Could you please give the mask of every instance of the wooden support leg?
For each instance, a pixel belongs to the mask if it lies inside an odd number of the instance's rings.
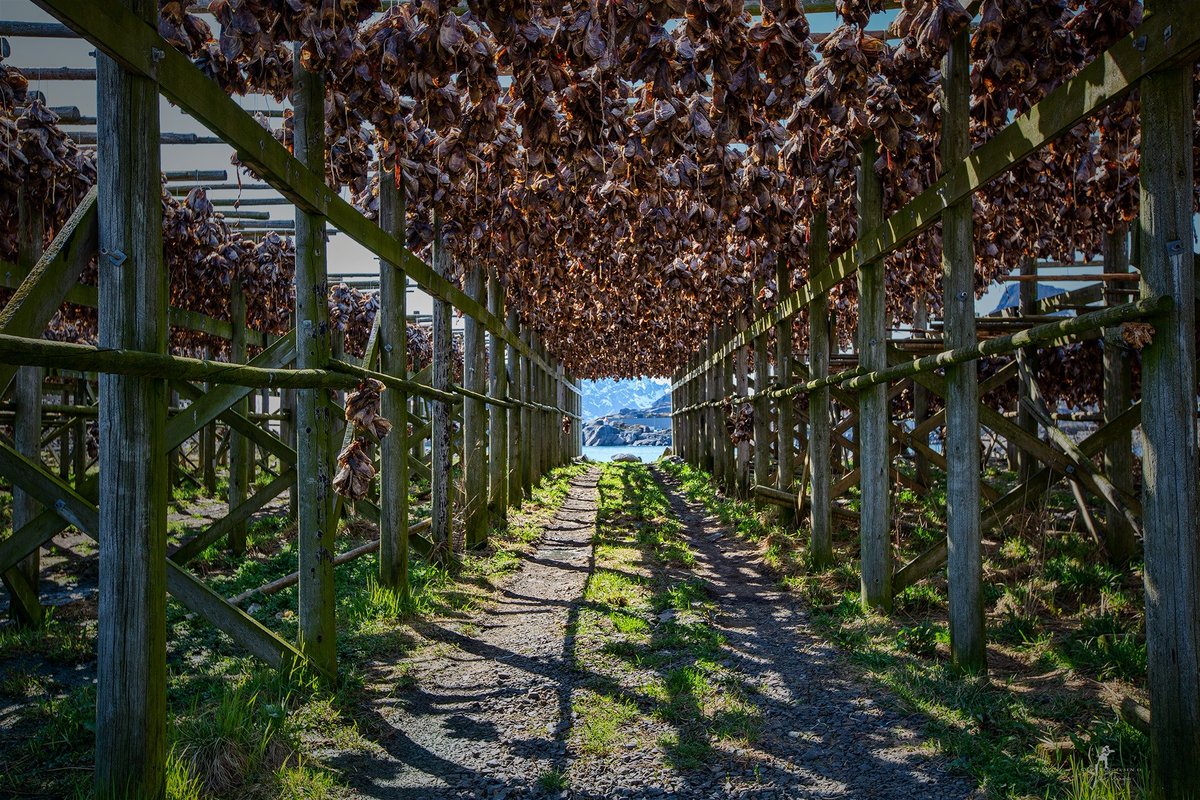
[[[14,443],[18,452],[36,462],[41,463],[42,403],[44,369],[39,367],[22,367],[17,372],[14,383]],[[19,625],[36,626],[41,624],[42,612],[38,592],[40,577],[40,549],[35,549],[15,567],[23,582],[7,576],[5,582],[10,591],[10,615]],[[19,257],[22,264],[35,264],[42,255],[44,226],[42,202],[31,197],[22,189],[18,194],[18,215]],[[36,517],[42,511],[35,499],[18,486],[14,486],[12,498],[12,527],[15,532]],[[66,460],[60,453],[60,464],[65,465]],[[16,588],[19,582],[24,590]]]
[[[519,507],[523,498],[523,465],[522,442],[523,410],[519,405],[508,409],[508,448],[509,456],[507,473],[507,505]],[[524,387],[522,369],[519,352],[515,346],[510,345],[506,347],[509,388],[506,395],[518,401],[523,395]],[[519,323],[515,308],[508,312],[507,323],[508,330],[516,336],[519,332]]]
[[[776,400],[777,445],[776,485],[782,490],[790,493],[794,492],[795,468],[795,429],[794,400],[791,396]],[[792,321],[790,316],[776,325],[776,383],[782,386],[790,385],[792,377]],[[776,279],[778,293],[782,296],[791,291],[791,272],[781,258],[777,265]],[[782,508],[780,514],[780,523],[791,528],[796,524],[796,509]],[[803,495],[803,486],[800,491]]]
[[[858,435],[862,493],[860,534],[862,603],[865,608],[890,611],[892,604],[891,579],[892,571],[889,464],[889,419],[888,388],[885,383],[866,388],[860,395]],[[881,260],[864,266],[859,271],[859,350],[861,365],[872,372],[886,367],[886,314],[884,300],[883,264]],[[882,225],[883,205],[882,185],[874,168],[877,148],[873,139],[868,139],[863,146],[858,177],[859,232],[864,233],[875,230]]]
[[[919,427],[929,416],[929,399],[927,389],[915,381],[912,388],[913,394],[913,412],[914,428]],[[922,294],[914,300],[914,327],[925,336],[929,326],[928,313],[928,301],[926,296]],[[927,487],[931,485],[931,478],[928,458],[922,450],[918,449],[915,453],[915,471],[918,482]],[[928,446],[929,438],[927,434],[917,437],[919,443]]]
[[[336,522],[332,519],[333,423],[325,392],[310,389],[297,392],[297,519],[300,577],[298,590],[301,644],[302,652],[326,674],[337,675],[335,605],[332,558]],[[296,238],[295,304],[297,319],[296,347],[298,368],[323,368],[328,361],[330,349],[327,292],[325,218],[296,208]],[[297,53],[294,66],[295,154],[315,174],[324,176],[324,77],[303,70]],[[238,460],[231,454],[231,467]]]
[[[767,334],[754,338],[753,351],[754,385],[753,448],[754,483],[758,485],[773,486],[774,482],[771,467],[770,443],[771,439],[771,403],[765,394],[770,384],[769,343]],[[759,310],[759,305],[756,301],[754,309]]]
[[[449,403],[435,399],[432,403],[432,464],[431,468],[432,518],[432,536],[441,557],[449,559],[453,553],[451,474],[452,458],[452,409]],[[433,358],[432,387],[447,392],[451,383],[452,357],[451,309],[445,301],[433,299]],[[444,277],[449,277],[450,265],[440,216],[435,215],[434,250],[434,269]]]
[[[522,499],[531,499],[534,479],[534,444],[533,427],[536,415],[532,408],[522,407],[521,418],[521,441],[519,450],[521,454],[521,473]],[[530,359],[524,355],[520,355],[521,384],[522,388],[521,399],[529,403],[535,399],[534,370]],[[521,337],[527,346],[532,342],[531,334],[526,326],[522,326]]]
[[[165,431],[167,396],[166,382],[156,378],[100,376],[100,477],[96,732],[96,797],[161,797],[165,789],[166,699],[166,540],[167,500]],[[167,348],[166,299],[167,277],[162,258],[159,93],[154,81],[127,73],[118,63],[103,55],[97,56],[99,229],[99,346],[165,353]],[[149,0],[129,0],[127,6],[149,25],[156,23],[157,4]]]
[[[464,473],[465,501],[463,511],[465,543],[470,549],[486,544],[488,528],[486,444],[488,412],[483,401],[467,396],[463,401]],[[467,389],[482,394],[487,392],[487,374],[484,326],[467,314],[464,318],[464,384]],[[477,265],[467,269],[464,288],[469,297],[482,304],[486,304],[484,270]]]
[[[739,441],[736,445],[736,453],[735,468],[736,478],[735,483],[738,497],[745,498],[749,496],[750,479],[749,475],[750,465],[750,441]],[[734,357],[735,394],[739,397],[749,396],[749,372],[746,348],[739,348]],[[745,328],[746,322],[744,315],[739,315],[738,328],[739,332]],[[740,410],[741,406],[735,407],[735,411]]]
[[[1036,346],[1019,349],[1014,356],[1018,367],[1018,396],[1017,423],[1020,428],[1036,438],[1038,434],[1038,424],[1024,402],[1032,396],[1032,390],[1036,383],[1036,375],[1038,368],[1038,356]],[[1019,289],[1020,296],[1019,305],[1020,313],[1024,315],[1035,314],[1037,307],[1037,283],[1032,280],[1021,281]],[[1027,481],[1038,466],[1035,458],[1028,452],[1018,448],[1017,463],[1019,478],[1023,481]],[[1036,275],[1036,260],[1032,257],[1027,257],[1022,262],[1020,272],[1023,276]]]
[[[409,483],[408,394],[397,389],[389,389],[380,396],[383,416],[393,422],[393,430],[380,442],[380,517],[379,584],[407,598],[409,591],[408,560],[409,537]],[[380,371],[386,374],[408,378],[407,355],[406,276],[397,264],[380,260]],[[381,163],[379,222],[383,230],[404,241],[406,204],[403,189]]]
[[[1105,422],[1112,421],[1129,407],[1132,391],[1132,358],[1118,327],[1104,331],[1103,348],[1103,391],[1102,414]],[[1105,516],[1104,536],[1105,548],[1111,560],[1117,564],[1125,564],[1134,554],[1138,545],[1134,529],[1123,515],[1110,510]],[[1132,451],[1132,436],[1123,436],[1109,444],[1104,453],[1104,471],[1117,489],[1131,494],[1133,490]],[[1105,236],[1105,274],[1128,273],[1129,261],[1126,229],[1123,225]]]
[[[952,663],[955,668],[972,674],[986,671],[986,646],[982,590],[982,553],[980,523],[980,439],[976,361],[946,368],[947,436],[946,440],[949,627]],[[975,346],[975,282],[972,207],[970,199],[951,206],[943,214],[943,276],[946,346],[951,349]],[[942,163],[954,163],[970,154],[969,115],[970,89],[968,31],[957,34],[943,64],[946,104],[943,116]]]
[[[249,484],[249,475],[248,471],[251,447],[243,435],[232,429],[229,433],[229,465],[227,485],[227,502],[230,510],[237,508],[244,502]],[[240,281],[236,279],[231,284],[230,309],[233,322],[230,348],[230,362],[235,363],[245,363],[247,358],[246,314],[246,297]],[[234,527],[229,533],[228,546],[231,554],[240,555],[246,551],[246,525],[242,523]],[[249,412],[248,395],[234,404],[233,409],[244,416]]]
[[[1200,541],[1197,530],[1197,457],[1195,343],[1195,284],[1193,260],[1193,66],[1187,62],[1147,76],[1141,83],[1142,117],[1140,184],[1141,270],[1144,294],[1167,294],[1174,298],[1176,308],[1154,321],[1154,341],[1142,351],[1144,527],[1148,683],[1151,701],[1151,797],[1172,800],[1192,797],[1200,783],[1200,684],[1195,677],[1200,671]],[[1194,14],[1186,0],[1157,0],[1146,5],[1148,14]]]
[[[510,410],[502,406],[492,405],[489,409],[488,439],[489,491],[489,513],[497,524],[506,524],[509,499],[509,422]],[[492,334],[489,338],[490,383],[489,390],[491,397],[503,400],[509,393],[505,341],[499,336]],[[491,313],[499,319],[504,319],[504,289],[495,273],[489,275],[488,286],[488,306]]]
[[[809,412],[811,427],[808,442],[809,461],[812,480],[810,521],[811,529],[810,550],[814,570],[822,570],[832,564],[832,505],[830,490],[832,480],[831,465],[831,421],[830,388],[826,386],[813,391],[809,397]],[[822,292],[809,303],[810,379],[825,378],[829,372],[830,340],[830,324],[828,314],[828,295]],[[810,270],[823,269],[828,260],[828,233],[825,215],[821,213],[815,216],[810,231]]]

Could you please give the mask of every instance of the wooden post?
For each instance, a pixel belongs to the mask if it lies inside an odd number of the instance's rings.
[[[96,695],[96,794],[98,798],[162,797],[165,791],[166,698],[166,538],[167,504],[165,427],[167,395],[166,381],[153,378],[100,375],[99,575]],[[99,251],[99,346],[165,353],[167,348],[167,277],[162,253],[158,86],[152,79],[136,76],[105,55],[97,55],[97,131]],[[126,6],[149,26],[157,22],[157,3],[152,0],[127,0]]]
[[[770,422],[771,403],[764,394],[770,385],[769,342],[766,333],[754,339],[753,349],[754,365],[754,385],[755,391],[753,425],[753,435],[754,483],[769,486],[775,485],[771,467],[770,441],[771,437]],[[756,314],[762,310],[760,305],[756,300],[753,305]]]
[[[73,465],[74,485],[77,491],[83,486],[87,465],[87,426],[82,417],[77,417],[74,427]],[[76,404],[83,405],[90,404],[87,381],[83,378],[76,378],[74,394]]]
[[[1038,437],[1038,422],[1030,410],[1029,403],[1034,394],[1034,386],[1038,369],[1038,356],[1036,347],[1031,346],[1017,351],[1015,357],[1018,367],[1018,396],[1017,425],[1034,437]],[[1019,292],[1019,313],[1023,315],[1033,315],[1037,309],[1037,282],[1032,280],[1020,281]],[[1024,448],[1018,448],[1017,463],[1019,478],[1022,482],[1027,481],[1040,466],[1036,458]],[[1036,259],[1028,255],[1021,262],[1020,275],[1035,275],[1037,270]]]
[[[986,671],[986,645],[982,588],[982,563],[980,517],[980,439],[976,361],[946,367],[946,420],[948,579],[950,648],[953,667],[975,675]],[[970,198],[949,206],[943,213],[943,279],[946,347],[950,349],[975,346],[975,258],[973,246],[973,208]],[[943,70],[946,101],[942,118],[942,164],[953,165],[971,153],[969,126],[970,78],[969,32],[964,30],[955,37],[945,59]]]
[[[520,435],[521,475],[522,496],[524,500],[531,498],[534,479],[534,441],[533,428],[536,415],[532,408],[523,405],[521,413]],[[535,399],[536,389],[534,382],[535,373],[529,357],[522,354],[519,358],[522,390],[521,399],[526,402],[531,402]],[[531,332],[526,325],[522,325],[521,339],[528,347],[532,342]]]
[[[216,423],[209,423],[201,428],[201,453],[202,483],[205,493],[210,497],[216,494]],[[206,358],[212,358],[211,347],[206,347]],[[205,391],[213,389],[213,383],[205,383]]]
[[[929,390],[918,382],[914,382],[912,387],[913,397],[913,413],[914,427],[920,426],[928,417],[929,411]],[[925,293],[914,299],[914,328],[920,331],[920,336],[927,336],[929,328],[928,308],[928,299]],[[930,464],[924,450],[918,448],[915,452],[915,469],[917,481],[922,485],[927,487],[931,485]],[[918,443],[927,446],[930,436],[926,433],[917,437]]]
[[[230,511],[237,508],[244,502],[249,481],[248,469],[252,450],[247,439],[231,427],[228,434],[229,467],[227,485],[227,500]],[[231,293],[230,298],[232,329],[230,348],[230,363],[243,364],[247,362],[246,307],[246,296],[239,280],[235,277],[230,286]],[[240,522],[231,529],[228,535],[228,548],[233,555],[245,554],[247,528],[245,522]],[[246,415],[249,411],[248,397],[244,397],[233,405],[233,411]]]
[[[44,368],[26,366],[18,369],[13,383],[14,418],[13,435],[16,451],[41,465],[42,403]],[[39,597],[40,567],[40,547],[21,560],[14,570],[20,575],[4,578],[10,594],[10,615],[20,626],[40,626],[43,617]],[[43,251],[43,204],[21,188],[18,192],[18,240],[19,263],[31,267],[36,264]],[[14,484],[12,490],[12,530],[16,531],[40,514],[41,506],[29,493]]]
[[[726,427],[726,411],[722,408],[718,410],[721,417],[720,440],[721,473],[726,493],[734,497],[738,496],[735,447]],[[718,398],[725,399],[733,392],[734,361],[732,356],[727,356],[721,360],[716,371],[718,384]],[[732,325],[726,324],[720,327],[719,344],[724,344],[733,334],[734,330]]]
[[[751,451],[749,440],[737,442],[736,447],[735,483],[737,496],[744,499],[750,496],[750,465]],[[750,395],[750,391],[748,355],[746,348],[738,348],[734,356],[734,366],[735,394],[739,397],[746,397]],[[744,314],[739,314],[738,321],[738,328],[739,332],[745,329],[747,322]]]
[[[431,472],[431,501],[432,535],[440,558],[448,558],[453,552],[452,510],[451,505],[452,429],[452,408],[447,402],[439,399],[432,401],[431,447],[432,451]],[[450,305],[446,302],[434,297],[432,329],[433,362],[431,384],[436,389],[447,392],[451,383],[453,353]],[[449,279],[450,265],[440,215],[435,212],[434,222],[433,259],[435,272]]]
[[[1197,530],[1197,461],[1195,345],[1195,285],[1193,257],[1193,79],[1191,63],[1184,63],[1147,76],[1141,83],[1142,114],[1140,184],[1141,269],[1143,294],[1173,296],[1176,308],[1154,320],[1154,341],[1142,351],[1144,531],[1148,681],[1151,703],[1151,796],[1159,800],[1178,800],[1193,796],[1200,783],[1200,685],[1195,676],[1200,673],[1200,549]],[[1158,0],[1147,4],[1148,14],[1194,14],[1184,0]]]
[[[502,525],[506,523],[509,492],[509,410],[502,406],[493,405],[489,407],[488,442],[489,496],[489,512],[494,521]],[[490,384],[489,395],[501,401],[509,394],[505,341],[499,336],[494,334],[489,337]],[[493,271],[488,278],[488,309],[498,319],[504,319],[504,290],[497,276]]]
[[[380,443],[380,505],[378,567],[380,585],[406,597],[409,593],[408,565],[409,483],[408,393],[391,387],[381,395],[381,413],[393,423],[393,429]],[[407,379],[407,348],[406,275],[399,265],[380,259],[379,328],[380,372]],[[405,239],[406,198],[399,179],[380,161],[379,226],[401,241]]]
[[[323,390],[307,389],[297,392],[297,530],[300,576],[298,590],[301,649],[314,665],[332,679],[337,671],[335,603],[332,555],[335,551],[332,484],[333,470],[333,419]],[[295,212],[296,248],[295,294],[297,368],[323,368],[330,354],[325,219],[298,207]],[[324,77],[304,70],[297,51],[294,60],[295,155],[315,176],[325,176],[324,107]]]
[[[1130,406],[1132,391],[1132,361],[1128,347],[1122,339],[1120,325],[1106,330],[1103,335],[1103,393],[1102,414],[1105,422],[1111,422]],[[1129,493],[1134,490],[1132,468],[1132,435],[1125,433],[1109,442],[1104,451],[1104,473],[1117,489]],[[1125,564],[1133,555],[1137,546],[1134,528],[1125,517],[1109,508],[1105,516],[1105,546],[1110,560],[1117,564]],[[1125,273],[1130,269],[1126,227],[1121,225],[1115,230],[1105,235],[1105,274]],[[1110,300],[1109,305],[1121,302]]]
[[[507,504],[519,508],[523,499],[523,472],[524,454],[522,450],[523,424],[524,409],[518,405],[507,410],[509,431],[508,438]],[[510,386],[507,394],[515,400],[523,398],[524,386],[519,352],[514,345],[506,346],[508,377]],[[519,322],[517,312],[514,308],[509,311],[507,319],[507,329],[515,335],[519,334]]]
[[[889,477],[890,455],[888,385],[882,384],[867,388],[860,395],[858,426],[858,465],[861,477],[861,504],[860,531],[862,603],[864,607],[890,611],[892,602],[891,581],[892,568]],[[858,269],[859,312],[858,341],[860,364],[869,371],[886,368],[886,318],[883,262],[882,258]],[[874,169],[877,147],[874,139],[869,137],[863,143],[857,183],[858,195],[858,231],[860,237],[877,230],[883,223],[883,203],[882,184]]]
[[[562,466],[566,461],[565,456],[568,444],[567,438],[570,431],[570,426],[564,431],[562,424],[562,412],[558,412],[553,415],[555,454],[554,467]],[[556,367],[556,386],[557,406],[565,412],[567,408],[567,390],[563,366],[560,362]]]
[[[791,396],[777,399],[777,463],[776,484],[778,488],[789,493],[794,493],[795,469],[794,465],[795,433],[794,400]],[[790,384],[792,371],[793,326],[792,319],[788,317],[776,324],[776,382],[783,386]],[[781,258],[777,264],[776,275],[778,296],[782,297],[790,291],[791,273]],[[796,524],[796,508],[780,508],[779,521],[790,528]]]
[[[809,396],[810,433],[808,441],[812,491],[811,496],[810,521],[811,530],[810,551],[814,570],[820,571],[832,565],[832,509],[830,489],[832,483],[830,459],[831,453],[831,428],[830,387],[824,386],[813,391]],[[824,378],[829,372],[830,346],[830,325],[827,293],[819,293],[809,304],[810,380]],[[828,265],[828,232],[825,212],[814,215],[810,231],[809,244],[810,274],[817,274]]]
[[[486,450],[488,413],[483,401],[466,396],[463,401],[463,462],[465,501],[463,511],[466,547],[473,548],[486,544],[488,531],[487,484],[487,461]],[[484,339],[485,327],[469,315],[464,315],[464,387],[481,395],[487,392],[486,346]],[[484,270],[478,264],[467,268],[464,284],[466,295],[486,306]]]

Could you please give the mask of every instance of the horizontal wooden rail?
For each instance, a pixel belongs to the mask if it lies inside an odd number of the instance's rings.
[[[672,391],[688,383],[794,314],[864,266],[890,253],[939,221],[944,210],[966,198],[1100,109],[1132,90],[1144,76],[1173,64],[1194,61],[1200,52],[1200,15],[1159,15],[1149,16],[1137,29],[1082,69],[957,164],[949,165],[942,177],[886,220],[882,227],[866,232],[829,266],[715,351],[710,357],[671,386]]]
[[[324,183],[324,176],[314,174],[194,64],[121,3],[109,0],[80,3],[73,0],[34,0],[39,6],[74,30],[131,72],[150,78],[158,84],[160,92],[236,150],[239,160],[306,212],[319,215],[381,259],[395,265],[433,297],[443,300],[477,321],[547,373],[557,377],[557,371],[478,302],[441,275]],[[566,383],[571,390],[579,394],[579,387]]]

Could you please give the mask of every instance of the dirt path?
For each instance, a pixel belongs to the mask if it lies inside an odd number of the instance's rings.
[[[622,723],[620,744],[605,752],[583,749],[572,707],[578,694],[602,684],[616,695],[645,698],[650,679],[641,667],[620,675],[600,675],[578,662],[574,634],[593,557],[598,468],[577,479],[536,552],[501,590],[496,606],[465,621],[422,623],[416,632],[431,641],[374,687],[380,696],[363,724],[383,752],[327,757],[365,797],[380,798],[626,798],[913,798],[971,798],[973,787],[966,779],[946,776],[943,765],[920,749],[919,720],[905,717],[889,702],[854,679],[833,648],[809,632],[803,608],[764,575],[754,554],[681,497],[666,477],[656,474],[695,558],[687,578],[704,582],[714,610],[709,619],[722,641],[718,671],[755,688],[747,697],[758,725],[751,744],[716,740],[701,763],[681,767],[654,745],[670,735],[671,715],[645,708]],[[547,774],[563,777],[555,789]]]

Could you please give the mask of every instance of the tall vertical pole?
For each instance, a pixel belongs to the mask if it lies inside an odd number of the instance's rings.
[[[99,571],[96,700],[96,796],[102,799],[132,796],[161,799],[165,791],[166,692],[166,629],[165,618],[167,493],[165,432],[167,388],[164,380],[147,377],[100,375]],[[129,73],[107,56],[97,56],[97,149],[99,197],[99,345],[166,354],[168,331],[166,319],[167,277],[162,255],[159,95],[155,81]],[[156,0],[126,0],[126,6],[141,20],[153,26],[158,18]]]
[[[515,404],[508,412],[508,451],[507,504],[520,507],[523,497],[523,458],[522,443],[523,407]],[[524,388],[519,352],[517,348],[510,344],[507,348],[507,363],[509,386],[508,395],[518,402],[522,399]],[[519,335],[519,325],[517,312],[514,307],[508,312],[507,327],[514,335]]]
[[[309,660],[329,676],[336,676],[336,630],[332,554],[335,550],[332,489],[333,457],[333,419],[322,390],[308,389],[297,392],[297,465],[299,572],[299,608],[301,647]],[[299,208],[295,209],[297,352],[297,368],[325,368],[330,352],[325,224],[323,216]],[[325,172],[324,112],[324,77],[302,68],[298,51],[294,58],[295,156],[315,175],[323,179]]]
[[[451,501],[452,431],[452,406],[439,398],[432,402],[431,450],[431,531],[440,556],[449,560],[454,550]],[[453,350],[450,306],[446,301],[433,298],[432,329],[432,364],[431,385],[442,392],[448,391],[451,383]],[[440,213],[434,212],[433,268],[438,274],[449,279],[450,266]]]
[[[808,441],[810,470],[812,483],[810,515],[811,536],[810,549],[813,568],[819,571],[832,565],[832,509],[830,489],[832,483],[830,460],[832,442],[831,429],[830,387],[824,386],[809,394],[809,413],[811,428]],[[809,316],[810,378],[814,380],[826,377],[829,373],[830,349],[830,328],[827,293],[820,293],[809,302]],[[814,215],[810,230],[809,243],[810,274],[819,274],[828,264],[828,232],[825,212]]]
[[[1104,330],[1103,347],[1103,392],[1102,413],[1105,422],[1110,422],[1129,408],[1132,391],[1132,360],[1127,346],[1122,339],[1120,327]],[[1115,487],[1126,492],[1133,492],[1132,453],[1132,434],[1127,432],[1110,440],[1104,451],[1104,473]],[[1133,556],[1137,545],[1134,529],[1125,516],[1110,509],[1106,511],[1105,530],[1105,546],[1110,560],[1118,564],[1124,564]],[[1129,269],[1129,253],[1127,243],[1127,229],[1121,224],[1117,229],[1105,235],[1104,272],[1108,274],[1126,273]]]
[[[743,440],[736,443],[735,482],[737,496],[744,498],[750,496],[750,467],[751,449],[749,440]],[[740,347],[733,356],[735,385],[734,392],[739,398],[748,397],[750,393],[748,353],[746,347]],[[747,325],[745,314],[739,314],[737,328],[740,333]],[[736,406],[735,411],[740,411],[741,406]]]
[[[1038,355],[1036,345],[1017,350],[1015,356],[1018,372],[1018,389],[1017,422],[1019,427],[1034,436],[1038,436],[1038,423],[1029,406],[1035,395],[1034,388],[1038,366]],[[1037,282],[1033,280],[1020,281],[1019,292],[1019,312],[1023,315],[1030,315],[1036,313],[1037,303]],[[1017,467],[1020,479],[1026,482],[1040,466],[1036,457],[1024,449],[1018,447],[1017,458]],[[1019,272],[1023,276],[1035,276],[1037,268],[1036,259],[1028,255],[1022,261]]]
[[[554,414],[555,436],[554,440],[556,447],[554,466],[560,466],[567,460],[563,457],[567,453],[568,439],[573,426],[568,422],[567,426],[562,425],[563,413],[567,411],[567,397],[568,393],[563,366],[559,362],[556,372],[557,406],[564,411]]]
[[[393,429],[380,443],[380,515],[379,584],[407,598],[409,591],[408,568],[409,480],[408,393],[390,388],[381,394],[381,413],[393,423]],[[379,328],[380,370],[385,374],[407,379],[407,278],[399,265],[380,259]],[[383,230],[402,242],[405,238],[406,196],[398,177],[380,161],[379,223]]]
[[[771,454],[770,441],[771,437],[770,420],[771,404],[764,393],[769,388],[769,342],[766,332],[753,340],[754,397],[753,408],[753,449],[754,483],[772,487],[774,479],[771,468]],[[756,313],[762,310],[756,299],[752,306]]]
[[[923,385],[914,381],[912,386],[914,427],[928,420],[929,410],[929,390]],[[928,335],[929,325],[929,308],[927,296],[923,293],[914,299],[913,326],[923,338]],[[930,465],[924,451],[918,450],[915,454],[915,470],[917,480],[922,486],[931,486]],[[928,433],[917,438],[921,444],[927,445],[929,440]]]
[[[488,521],[487,506],[487,467],[486,458],[487,410],[484,401],[471,397],[463,397],[463,463],[465,499],[463,513],[466,547],[481,547],[487,540]],[[487,375],[484,325],[469,315],[464,315],[464,384],[467,389],[482,395],[487,391]],[[467,267],[464,283],[465,294],[482,305],[486,305],[484,271],[478,264]]]
[[[789,493],[794,491],[795,471],[794,463],[795,431],[794,397],[780,397],[777,402],[777,456],[776,483],[778,488]],[[776,367],[777,383],[785,387],[790,383],[792,375],[793,322],[791,317],[787,317],[776,324]],[[778,296],[782,297],[791,290],[791,273],[781,258],[777,264],[776,275]],[[796,510],[792,508],[781,508],[779,520],[782,524],[790,527],[796,524]]]
[[[530,406],[523,406],[521,417],[521,440],[520,444],[521,460],[521,477],[522,495],[524,499],[531,498],[534,479],[534,442],[533,429],[536,413]],[[520,366],[522,390],[522,401],[531,402],[535,399],[536,389],[534,382],[534,371],[529,357],[521,353]],[[521,338],[527,347],[531,345],[532,339],[531,333],[527,326],[522,325]]]
[[[509,408],[493,404],[489,409],[488,443],[489,493],[489,514],[497,523],[504,524],[507,520],[509,468]],[[501,401],[509,394],[508,377],[506,362],[506,347],[504,339],[494,334],[489,337],[490,396]],[[489,312],[499,320],[504,320],[504,290],[494,271],[489,274],[487,294]]]
[[[35,463],[41,464],[42,413],[44,368],[27,366],[18,368],[13,384],[14,418],[13,435],[15,450]],[[6,575],[4,579],[10,590],[10,615],[19,625],[40,626],[43,616],[39,598],[40,566],[40,548],[36,548],[13,569],[19,576]],[[24,188],[18,190],[18,212],[19,262],[30,269],[42,255],[44,230],[43,221],[44,206],[41,199],[34,200]],[[36,517],[41,510],[40,504],[22,488],[14,484],[12,490],[12,530],[16,531]],[[60,457],[60,463],[66,466],[66,459]],[[21,581],[19,588],[13,581]]]
[[[227,483],[227,501],[230,511],[240,506],[245,500],[248,484],[248,469],[251,449],[246,438],[231,427],[228,434],[229,469]],[[235,276],[230,285],[230,301],[232,328],[230,344],[230,363],[243,364],[247,361],[246,298],[240,280]],[[247,528],[244,521],[232,527],[228,535],[228,548],[233,555],[245,554]],[[237,413],[248,414],[249,406],[247,399],[243,397],[233,407]]]
[[[1151,702],[1151,796],[1159,800],[1174,800],[1193,796],[1200,783],[1200,686],[1195,677],[1200,671],[1200,550],[1197,528],[1197,469],[1194,240],[1193,219],[1193,65],[1181,63],[1148,76],[1141,81],[1142,120],[1140,180],[1140,260],[1143,294],[1173,296],[1175,309],[1154,320],[1154,341],[1142,351],[1145,600],[1149,690]],[[1183,15],[1195,12],[1185,0],[1157,0],[1146,3],[1149,14]]]
[[[980,513],[980,433],[978,417],[979,396],[975,361],[946,367],[946,420],[948,579],[950,648],[953,667],[968,673],[980,673],[986,670],[986,643],[983,612]],[[975,258],[973,246],[973,208],[970,198],[948,207],[943,214],[943,276],[946,346],[950,349],[974,347],[976,343],[975,300]],[[969,31],[963,30],[952,41],[943,68],[946,101],[942,117],[942,163],[946,168],[969,156],[971,149],[969,126],[970,80]]]
[[[862,494],[860,524],[861,572],[862,603],[864,607],[890,611],[892,603],[891,581],[892,570],[889,469],[890,457],[888,385],[884,383],[862,390],[859,402],[858,444]],[[858,272],[859,310],[858,342],[860,365],[871,372],[886,368],[886,317],[883,263],[881,259],[862,266]],[[882,185],[874,167],[877,147],[874,138],[868,138],[863,145],[857,182],[858,196],[858,232],[860,237],[878,229],[883,223],[883,200]]]

